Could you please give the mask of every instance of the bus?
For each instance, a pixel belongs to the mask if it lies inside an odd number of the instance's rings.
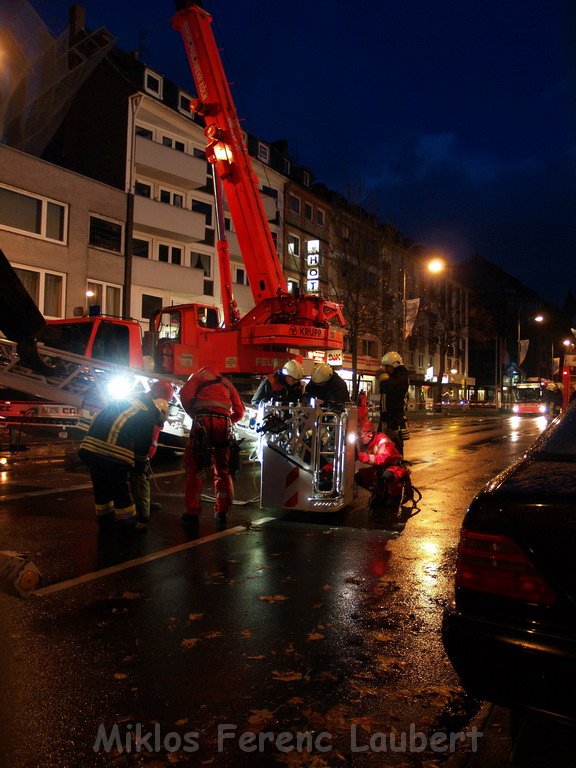
[[[538,416],[547,415],[549,410],[549,405],[546,399],[546,383],[540,379],[518,383],[512,391],[513,398],[511,411],[515,414],[520,415],[533,415]]]

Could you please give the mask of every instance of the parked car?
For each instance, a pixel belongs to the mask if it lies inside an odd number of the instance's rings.
[[[465,689],[472,695],[510,708],[542,713],[576,725],[576,401],[546,428],[524,457],[496,477],[475,497],[465,515],[458,550],[454,603],[444,611],[443,640],[446,651]]]

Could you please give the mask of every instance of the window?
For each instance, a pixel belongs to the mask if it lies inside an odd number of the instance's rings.
[[[45,317],[58,318],[63,317],[64,295],[64,275],[51,272],[13,265],[15,272],[42,313]]]
[[[296,280],[290,279],[288,280],[287,281],[287,292],[295,295],[299,295],[299,284]]]
[[[67,226],[68,206],[56,202],[46,198],[39,197],[2,185],[0,189],[0,227],[14,231],[27,233],[45,239],[65,243]]]
[[[144,81],[144,87],[145,91],[158,98],[162,99],[163,82],[163,78],[150,70],[146,69]]]
[[[311,204],[307,202],[305,202],[304,207],[304,213],[305,219],[311,222],[313,221],[313,208]]]
[[[173,192],[169,190],[164,189],[160,189],[160,193],[159,198],[160,202],[168,204],[173,205],[180,208],[184,207],[184,197],[182,194]]]
[[[158,246],[158,261],[180,265],[182,264],[182,247],[160,243]]]
[[[214,307],[198,307],[198,322],[201,327],[214,329],[219,327],[219,322],[218,309]]]
[[[99,282],[87,281],[87,306],[99,306],[102,314],[118,317],[121,317],[121,295],[122,291],[120,286]],[[90,291],[91,295],[88,295]]]
[[[303,182],[304,186],[309,187],[310,185],[310,173],[307,171],[303,171]]]
[[[150,258],[150,243],[149,241],[136,238],[132,238],[132,254],[137,257],[144,258]]]
[[[262,185],[261,190],[262,194],[266,195],[275,199],[276,201],[278,198],[278,190],[266,185]]]
[[[373,340],[363,339],[362,342],[362,354],[374,358],[378,357],[378,351],[377,342]]]
[[[206,155],[204,150],[194,147],[192,152],[193,156],[193,157],[206,160]]]
[[[153,140],[153,131],[143,126],[136,125],[135,131],[136,135],[148,139]]]
[[[142,294],[141,317],[146,319],[150,319],[154,313],[162,308],[163,302],[162,297],[144,294]]]
[[[185,152],[186,147],[184,141],[171,138],[173,137],[163,136],[162,139],[162,144],[165,146],[170,147],[181,152]]]
[[[267,163],[269,162],[270,152],[270,148],[265,144],[259,141],[258,146],[258,158],[263,161]]]
[[[135,182],[134,193],[136,195],[151,198],[152,196],[152,186],[147,183],[137,181]]]
[[[287,239],[288,247],[288,255],[295,257],[300,257],[300,238],[297,236],[289,234]]]
[[[110,322],[104,322],[99,325],[94,342],[92,352],[92,356],[97,359],[105,360],[117,364],[127,366],[130,361],[130,339],[128,327]]]
[[[196,200],[192,200],[191,210],[205,215],[206,222],[206,226],[212,226],[212,205],[208,203],[202,201]]]
[[[89,245],[120,253],[122,250],[122,225],[96,216],[90,215]]]
[[[235,267],[234,270],[235,270],[234,275],[235,273],[234,281],[236,284],[248,286],[249,284],[247,273],[245,268]]]
[[[192,251],[190,264],[192,268],[202,270],[204,275],[203,293],[210,296],[214,295],[214,284],[211,278],[212,266],[212,259],[211,254]]]
[[[325,214],[324,210],[318,208],[316,211],[316,224],[321,227],[325,227]]]
[[[291,169],[291,164],[289,159],[285,158],[283,160],[283,170],[286,175],[290,175]]]
[[[192,110],[191,103],[192,97],[185,92],[179,90],[178,99],[178,107],[179,111],[191,117],[193,115]]]
[[[292,194],[289,194],[289,211],[298,215],[300,214],[301,206],[301,202],[300,198]]]

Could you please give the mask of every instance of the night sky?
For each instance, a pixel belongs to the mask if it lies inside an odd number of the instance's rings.
[[[287,139],[294,162],[309,167],[317,180],[345,193],[363,188],[369,192],[368,206],[411,238],[458,262],[476,253],[503,267],[546,298],[561,305],[568,290],[576,291],[576,12],[571,0],[357,0],[345,3],[340,0],[207,0],[203,6],[214,14],[214,28],[238,110],[247,130],[264,140]],[[106,26],[124,50],[141,50],[143,61],[187,89],[194,90],[180,36],[171,29],[172,3],[159,0],[85,0],[88,27]],[[67,19],[68,0],[33,0],[33,5],[54,33],[62,31]]]

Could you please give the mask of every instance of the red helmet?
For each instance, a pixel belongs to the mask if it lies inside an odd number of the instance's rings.
[[[169,382],[165,380],[158,380],[152,384],[150,389],[150,393],[153,399],[157,399],[158,398],[163,399],[169,402],[173,398],[174,392],[174,386]]]
[[[361,421],[358,427],[358,433],[361,440],[372,439],[376,431],[374,424],[370,421],[366,419]]]

